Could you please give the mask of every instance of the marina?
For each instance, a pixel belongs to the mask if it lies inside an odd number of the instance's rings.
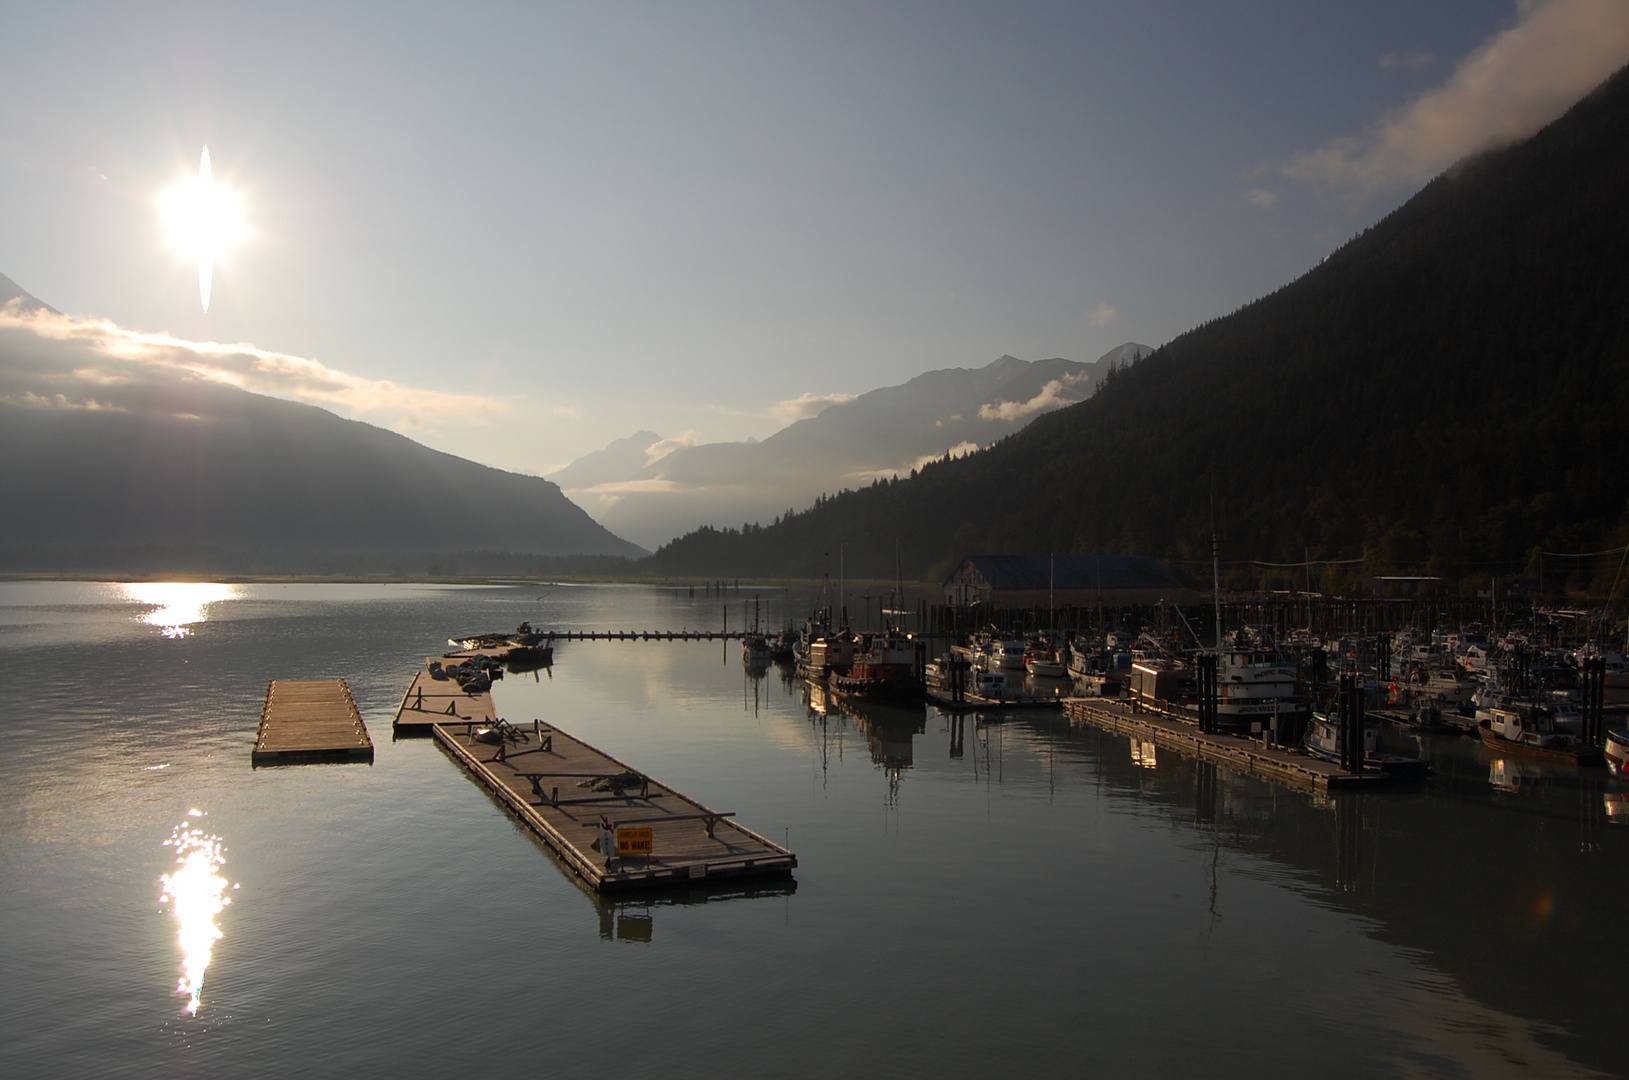
[[[373,761],[374,747],[345,679],[274,680],[268,685],[252,752],[252,764],[257,766],[332,761]]]
[[[534,1070],[541,1054],[573,1073],[604,1068],[604,1045],[563,1043],[518,1003],[546,995],[550,1017],[576,1031],[625,1015],[649,1024],[617,1057],[628,1069],[691,1072],[784,1061],[787,1075],[828,1076],[901,1054],[934,1075],[997,1075],[1014,1060],[1010,1037],[967,1032],[966,1016],[1018,1037],[1038,1069],[1077,1069],[1087,1039],[1096,1065],[1115,1075],[1246,1074],[1419,1075],[1418,1061],[1443,1062],[1442,1075],[1597,1075],[1617,1069],[1621,1009],[1587,972],[1617,970],[1625,953],[1615,934],[1629,854],[1625,785],[1606,771],[1496,753],[1465,734],[1385,729],[1386,742],[1437,766],[1430,781],[1318,797],[1146,736],[1035,709],[947,715],[932,707],[843,702],[781,665],[744,666],[740,644],[557,645],[552,670],[505,671],[483,695],[431,677],[449,633],[516,626],[695,626],[705,603],[619,586],[552,591],[513,587],[236,585],[180,638],[138,618],[154,609],[114,586],[14,584],[4,651],[15,682],[55,660],[69,635],[105,641],[99,661],[7,734],[8,960],[36,975],[9,988],[13,1060],[24,1075],[161,1073],[180,1062],[210,1075],[298,1072],[314,1049],[338,1072],[457,1072],[469,1054],[445,1030],[483,1030],[494,1069]],[[681,880],[669,888],[594,889],[426,726],[437,722],[476,759],[496,758],[496,745],[468,738],[502,716],[531,738],[504,751],[516,772],[579,771],[522,751],[569,736],[688,796],[797,854],[791,875]],[[374,768],[245,768],[270,676],[312,677],[343,672],[375,742]],[[158,903],[158,878],[181,869],[167,840],[182,821],[219,855],[217,933],[197,1016],[187,1016],[174,903]],[[913,1027],[886,1018],[851,1038],[813,1038],[812,1001],[837,1014],[881,988],[903,999],[942,1002]],[[722,1054],[691,1002],[730,1001],[732,1051]],[[551,800],[615,796],[560,776],[538,781]],[[577,804],[580,819],[646,816],[626,802]],[[954,942],[972,923],[982,952],[977,978]],[[1271,1041],[1295,1069],[1263,1069],[1255,1047]],[[1173,1007],[1191,1044],[1170,1048]],[[1240,998],[1279,1002],[1273,1010],[1238,1009]],[[1217,742],[1255,752],[1251,740],[1221,734]],[[798,614],[765,604],[770,626]],[[589,858],[599,830],[576,827]],[[524,777],[509,790],[540,804]]]

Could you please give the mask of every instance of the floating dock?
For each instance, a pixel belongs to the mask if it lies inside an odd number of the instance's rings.
[[[252,754],[252,762],[255,766],[330,761],[373,761],[374,747],[344,678],[314,680],[274,680],[269,683]]]
[[[552,725],[533,721],[506,729],[500,724],[489,692],[466,693],[453,681],[432,678],[427,662],[405,694],[394,725],[398,733],[430,735],[484,787],[594,890],[605,892],[750,877],[788,876],[798,863],[794,854],[733,820],[734,813],[714,811]],[[476,654],[468,650],[440,659],[453,662]],[[602,816],[613,828],[602,830]]]
[[[1223,765],[1231,769],[1297,790],[1314,793],[1349,790],[1371,790],[1391,784],[1392,778],[1379,770],[1366,768],[1362,773],[1346,773],[1337,764],[1240,737],[1202,733],[1191,723],[1150,711],[1134,711],[1129,704],[1093,699],[1074,698],[1065,703],[1064,712],[1069,719],[1152,742],[1160,748]]]
[[[959,699],[943,688],[931,687],[925,693],[926,701],[938,708],[949,711],[978,711],[1060,709],[1067,699],[1061,696],[1051,697],[1018,695],[998,698],[992,698],[965,691]]]

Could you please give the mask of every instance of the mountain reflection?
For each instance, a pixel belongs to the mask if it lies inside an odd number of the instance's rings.
[[[134,602],[155,607],[138,618],[142,623],[160,628],[163,637],[178,638],[189,636],[191,625],[208,620],[207,605],[235,598],[238,592],[230,585],[214,583],[161,582],[157,583],[131,583],[123,586],[126,595]]]

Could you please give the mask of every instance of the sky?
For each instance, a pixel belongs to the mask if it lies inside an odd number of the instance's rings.
[[[1629,59],[1629,0],[1304,0],[818,4],[666,2],[653,4],[0,4],[0,271],[74,320],[50,333],[190,356],[207,377],[314,403],[486,463],[539,474],[641,429],[702,442],[761,438],[830,401],[945,367],[979,367],[998,357],[1093,359],[1126,340],[1155,346],[1285,284],[1402,202],[1460,155],[1531,133]],[[201,307],[197,252],[178,249],[158,206],[161,193],[196,176],[207,144],[215,182],[241,206],[241,236],[214,256],[209,311]]]

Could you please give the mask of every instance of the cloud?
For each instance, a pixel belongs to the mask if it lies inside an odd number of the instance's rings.
[[[625,495],[643,493],[670,493],[684,490],[684,485],[661,478],[647,478],[638,480],[607,482],[583,488],[564,489],[564,493],[582,505],[589,499],[594,500],[593,512],[602,513],[617,504]]]
[[[1064,390],[1090,377],[1087,373],[1067,375],[1047,382],[1035,396],[1023,403],[1004,401],[994,405],[986,404],[980,406],[979,417],[983,420],[1017,420],[1038,412],[1076,403],[1081,398],[1071,395],[1066,395]]]
[[[1384,70],[1400,69],[1415,70],[1429,66],[1435,59],[1435,54],[1417,51],[1401,54],[1388,52],[1379,57],[1378,62],[1379,67]]]
[[[1518,22],[1487,40],[1460,63],[1445,84],[1424,94],[1405,107],[1384,116],[1362,134],[1334,140],[1318,149],[1297,155],[1281,168],[1286,176],[1360,194],[1426,181],[1462,156],[1522,139],[1557,117],[1629,59],[1629,15],[1622,0],[1549,0],[1520,4]]]
[[[105,319],[78,318],[44,310],[25,312],[12,304],[0,310],[0,329],[9,339],[3,362],[10,379],[28,378],[38,387],[53,386],[44,397],[85,408],[110,396],[102,391],[143,386],[166,380],[195,381],[235,387],[249,392],[326,407],[349,415],[386,414],[399,425],[414,426],[433,419],[505,412],[507,404],[497,399],[440,390],[420,389],[354,375],[306,358],[274,352],[243,343],[191,342],[167,334],[132,331]],[[30,338],[40,348],[55,346],[49,359],[26,346]],[[90,388],[97,388],[97,398],[86,396]]]
[[[699,441],[699,433],[691,428],[672,438],[662,439],[645,448],[646,462],[647,468],[679,449],[696,446]]]
[[[978,451],[982,448],[977,442],[964,441],[949,448],[944,452],[924,455],[902,465],[873,469],[860,469],[844,473],[842,479],[859,484],[868,484],[879,479],[889,479],[899,476],[906,476],[933,462],[941,460],[947,455],[953,458],[959,458]]]
[[[1253,188],[1246,192],[1244,197],[1247,202],[1263,210],[1270,209],[1278,202],[1278,195],[1271,191],[1260,188]]]
[[[583,416],[583,412],[581,408],[576,406],[554,406],[551,411],[554,416],[569,419],[579,419]]]
[[[858,395],[838,393],[820,395],[806,392],[795,398],[782,401],[770,407],[771,415],[787,424],[816,415],[831,405],[842,404],[855,400]]]
[[[1095,327],[1105,326],[1113,322],[1117,316],[1117,312],[1115,308],[1105,303],[1100,303],[1087,317],[1089,324]]]

